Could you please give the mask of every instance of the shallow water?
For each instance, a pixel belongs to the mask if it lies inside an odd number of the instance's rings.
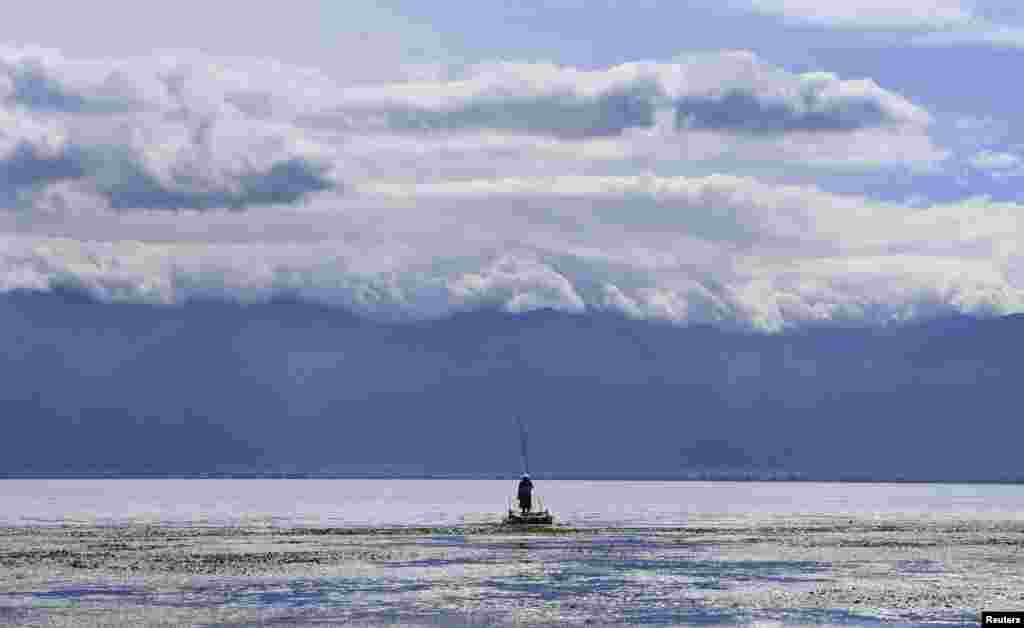
[[[534,533],[491,527],[412,532],[337,534],[296,529],[68,528],[0,529],[5,548],[0,556],[0,620],[25,625],[79,625],[88,618],[100,625],[141,625],[173,619],[172,625],[457,625],[461,626],[753,624],[762,625],[973,625],[977,607],[987,604],[1005,608],[1021,602],[1012,591],[1023,580],[1019,562],[1002,564],[998,575],[986,570],[993,557],[1007,551],[999,545],[1024,531],[1020,525],[995,530],[988,525],[881,527],[863,519],[841,529],[792,527],[738,528],[708,532],[656,529],[625,531],[604,530]],[[926,549],[949,535],[955,529],[958,556]],[[845,548],[837,551],[817,550],[823,543]]]
[[[487,480],[0,480],[0,526],[85,524],[104,525],[147,523],[166,525],[269,525],[285,527],[436,526],[495,522],[501,517],[513,492],[515,482]],[[747,523],[763,519],[867,517],[918,519],[969,519],[1024,520],[1024,485],[906,484],[754,482],[538,481],[538,493],[557,516],[559,523],[575,526],[618,527],[669,527],[700,523]]]
[[[27,625],[98,625],[257,625],[267,622],[288,625],[669,625],[692,624],[820,625],[972,625],[979,608],[1023,609],[1024,598],[1024,486],[1007,485],[557,481],[538,481],[538,489],[566,529],[542,535],[476,524],[499,521],[515,482],[472,480],[0,480],[0,622]],[[309,528],[372,528],[342,534]]]

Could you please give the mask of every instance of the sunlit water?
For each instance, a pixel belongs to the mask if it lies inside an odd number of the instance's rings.
[[[909,609],[902,603],[873,608],[798,603],[748,604],[744,596],[773,587],[796,591],[851,582],[845,575],[853,563],[834,563],[826,552],[785,559],[755,551],[726,556],[714,546],[683,544],[652,531],[601,531],[583,542],[573,537],[464,536],[456,530],[417,536],[386,536],[352,542],[395,555],[369,564],[310,570],[307,575],[227,575],[180,578],[151,573],[115,580],[63,576],[32,586],[13,580],[0,595],[0,622],[44,626],[52,614],[87,609],[122,625],[141,625],[174,615],[185,625],[253,625],[253,617],[297,625],[626,625],[737,624],[774,625],[974,625],[974,610],[961,607]],[[364,527],[455,526],[499,521],[514,490],[514,481],[462,480],[0,480],[0,526],[114,525],[148,523],[172,526]],[[931,520],[1024,520],[1024,486],[1012,485],[559,481],[537,481],[538,492],[563,525],[603,528],[749,524],[785,520],[800,524],[832,519]],[[888,560],[884,549],[873,558],[872,582],[884,577],[906,583],[964,576],[939,557],[912,561]],[[223,542],[237,551],[263,551],[244,538]],[[738,603],[715,603],[713,595],[733,594]],[[303,550],[315,549],[315,534],[304,540]],[[230,622],[211,619],[214,612],[230,614]]]
[[[0,525],[34,525],[154,523],[164,525],[248,525],[357,527],[362,526],[447,526],[499,521],[515,488],[514,482],[483,480],[260,480],[0,480]],[[795,517],[807,517],[985,518],[1024,520],[1024,485],[804,483],[776,482],[692,482],[538,481],[536,491],[561,524],[576,526],[663,527],[699,522],[722,522]]]

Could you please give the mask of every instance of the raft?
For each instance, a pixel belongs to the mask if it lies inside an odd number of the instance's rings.
[[[502,524],[509,525],[551,525],[555,521],[553,516],[548,510],[540,511],[532,511],[524,513],[513,509],[509,509],[508,513]]]
[[[509,504],[506,517],[503,520],[503,524],[510,525],[550,525],[554,523],[554,517],[550,511],[544,507],[542,502],[539,496],[535,496],[538,508],[525,512],[516,507],[517,498],[512,498]]]

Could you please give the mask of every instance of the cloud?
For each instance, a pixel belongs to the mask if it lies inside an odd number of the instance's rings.
[[[267,62],[213,60],[201,55],[81,62],[46,52],[5,52],[0,95],[0,205],[0,273],[0,292],[76,290],[100,300],[173,304],[206,299],[258,302],[282,298],[320,303],[384,320],[416,320],[483,308],[517,312],[547,307],[570,312],[610,311],[636,318],[769,330],[826,322],[881,323],[953,311],[984,313],[1018,311],[1021,291],[1018,208],[975,198],[963,205],[914,208],[743,176],[744,168],[781,168],[780,180],[801,168],[858,171],[936,163],[947,155],[929,140],[929,112],[867,79],[845,80],[828,73],[792,74],[745,52],[691,55],[665,63],[641,62],[588,70],[541,63],[495,63],[450,70],[443,76],[341,86],[314,72]],[[666,177],[637,173],[672,168]],[[215,211],[265,206],[260,212]]]
[[[935,46],[976,45],[989,46],[995,48],[1024,48],[1024,28],[1019,27],[1003,26],[982,22],[978,22],[972,25],[953,30],[927,32],[911,39],[911,43],[921,46]]]
[[[971,13],[961,0],[912,0],[908,2],[893,3],[882,0],[843,0],[839,1],[789,0],[743,0],[748,9],[764,14],[782,16],[790,19],[836,27],[864,29],[939,29],[957,25],[970,19]]]
[[[771,94],[750,89],[728,88],[712,94],[684,97],[675,105],[677,124],[681,127],[756,133],[783,133],[795,131],[846,131],[911,122],[927,125],[928,115],[905,100],[879,87],[872,81],[842,81],[828,73],[810,73],[799,76],[799,85]]]
[[[395,132],[447,132],[469,130],[496,130],[528,135],[550,136],[565,139],[619,136],[625,129],[650,127],[653,123],[655,107],[651,100],[640,94],[625,90],[618,93],[601,94],[590,102],[542,98],[472,103],[448,110],[390,108],[363,114],[381,121],[383,128]]]
[[[313,130],[343,138],[338,168],[350,182],[372,179],[478,178],[540,175],[555,172],[607,172],[609,168],[649,169],[664,165],[683,173],[695,173],[700,166],[752,172],[780,168],[845,172],[900,168],[932,168],[949,155],[930,140],[931,115],[921,107],[867,79],[844,80],[825,72],[794,74],[770,65],[748,51],[686,55],[670,63],[637,62],[590,71],[548,64],[501,63],[473,66],[445,81],[393,83],[345,89],[338,96],[339,107],[300,119]]]
[[[124,72],[125,63],[96,61],[88,62],[68,61],[54,51],[42,49],[0,49],[0,100],[7,104],[43,111],[77,114],[110,114],[137,111],[145,108],[147,95],[144,91],[146,86]]]
[[[329,166],[301,156],[286,154],[262,157],[262,162],[248,159],[242,150],[228,158],[211,154],[211,141],[204,137],[205,132],[201,126],[191,142],[173,148],[174,157],[156,155],[142,147],[128,145],[96,146],[77,150],[90,174],[94,188],[113,209],[145,208],[150,209],[201,209],[224,208],[241,209],[251,205],[288,204],[297,201],[311,193],[331,189],[335,186],[328,174]],[[256,143],[252,148],[271,150]]]
[[[312,124],[354,130],[373,130],[403,133],[488,129],[572,139],[619,136],[628,129],[653,128],[658,109],[674,110],[679,121],[689,120],[692,126],[735,132],[758,131],[826,130],[839,131],[887,125],[927,125],[930,120],[927,112],[869,80],[844,81],[829,73],[793,74],[765,63],[750,52],[728,52],[686,56],[673,63],[630,63],[597,70],[584,70],[547,64],[505,63],[476,65],[452,80],[360,87],[344,90],[334,111],[310,118]]]
[[[83,62],[66,60],[54,51],[8,51],[0,57],[0,184],[6,204],[18,206],[68,205],[84,201],[95,207],[169,209],[243,208],[252,205],[293,203],[313,193],[337,187],[322,149],[287,122],[263,119],[232,103],[249,92],[242,91],[247,75],[170,59]],[[248,89],[260,86],[259,71],[254,71]],[[287,81],[272,88],[282,93]]]
[[[994,178],[1000,178],[1024,176],[1024,160],[1018,155],[1011,153],[985,150],[972,155],[968,160],[968,164],[973,168],[985,172]]]
[[[595,242],[604,234],[613,243],[624,234],[638,233],[656,242],[660,235],[685,236],[732,247],[753,248],[792,247],[791,257],[814,253],[816,245],[840,246],[851,230],[892,230],[895,226],[886,206],[855,197],[830,194],[812,187],[768,184],[751,178],[729,175],[714,175],[702,177],[608,176],[566,176],[520,179],[496,179],[419,184],[381,183],[355,186],[351,193],[367,198],[411,202],[418,201],[442,203],[451,208],[465,203],[475,207],[488,202],[517,208],[517,213],[531,218],[534,226],[540,223],[588,225],[588,241]]]
[[[1019,8],[1015,4],[992,0],[913,0],[909,2],[892,3],[881,0],[848,0],[828,2],[816,2],[812,0],[736,0],[731,4],[742,9],[799,23],[842,29],[910,33],[907,42],[913,45],[930,46],[975,45],[1008,48],[1024,47],[1024,29]]]
[[[149,126],[136,122],[127,128],[112,130],[107,138],[86,137],[82,133],[65,137],[56,148],[22,139],[5,155],[0,156],[0,182],[6,189],[18,191],[34,205],[50,191],[68,198],[76,193],[81,198],[91,198],[95,207],[165,209],[243,208],[250,205],[292,203],[311,193],[334,188],[329,164],[300,152],[280,138],[265,134],[266,129],[250,129],[255,133],[248,138],[243,135],[247,126],[224,121],[210,121],[193,126],[157,124]],[[75,182],[73,191],[46,187],[60,182]]]
[[[77,179],[85,176],[85,171],[78,157],[71,151],[62,150],[55,154],[48,154],[39,146],[23,141],[15,145],[12,151],[0,163],[0,185],[11,188],[35,185],[39,183],[69,179]]]
[[[878,168],[940,161],[945,155],[928,141],[929,113],[868,79],[844,80],[827,73],[792,74],[744,51],[687,55],[668,63],[638,62],[590,70],[544,63],[487,63],[440,72],[433,78],[390,78],[374,84],[338,84],[316,71],[267,61],[212,58],[194,53],[114,60],[74,60],[45,49],[0,50],[0,169],[5,178],[3,203],[10,208],[56,211],[83,207],[116,209],[215,209],[296,203],[361,181],[530,175],[561,171],[598,172],[608,164],[694,163],[724,159],[733,164],[789,164],[821,169]]]
[[[771,185],[747,178],[720,175],[706,178],[572,177],[455,182],[420,185],[379,184],[354,187],[346,198],[319,201],[291,218],[311,228],[308,242],[147,242],[130,239],[131,229],[122,224],[118,242],[26,235],[8,236],[0,247],[0,291],[74,289],[102,300],[175,304],[203,298],[257,303],[281,297],[326,304],[382,320],[408,320],[442,317],[463,310],[490,309],[516,312],[547,307],[570,312],[610,311],[635,318],[769,331],[811,324],[883,324],[958,312],[987,315],[1024,311],[1020,207],[976,199],[959,204],[914,208],[827,193],[811,187]],[[260,231],[258,219],[239,213],[236,230]],[[153,217],[153,221],[181,221],[182,217]]]
[[[1016,155],[1003,152],[983,151],[972,156],[969,161],[972,166],[979,169],[988,170],[1005,170],[1014,168],[1021,165],[1021,159]]]

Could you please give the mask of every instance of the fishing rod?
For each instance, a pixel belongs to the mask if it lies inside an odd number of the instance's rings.
[[[521,459],[524,474],[529,474],[529,463],[527,443],[527,434],[525,426],[521,419],[518,415],[516,419],[519,427],[521,444]]]

